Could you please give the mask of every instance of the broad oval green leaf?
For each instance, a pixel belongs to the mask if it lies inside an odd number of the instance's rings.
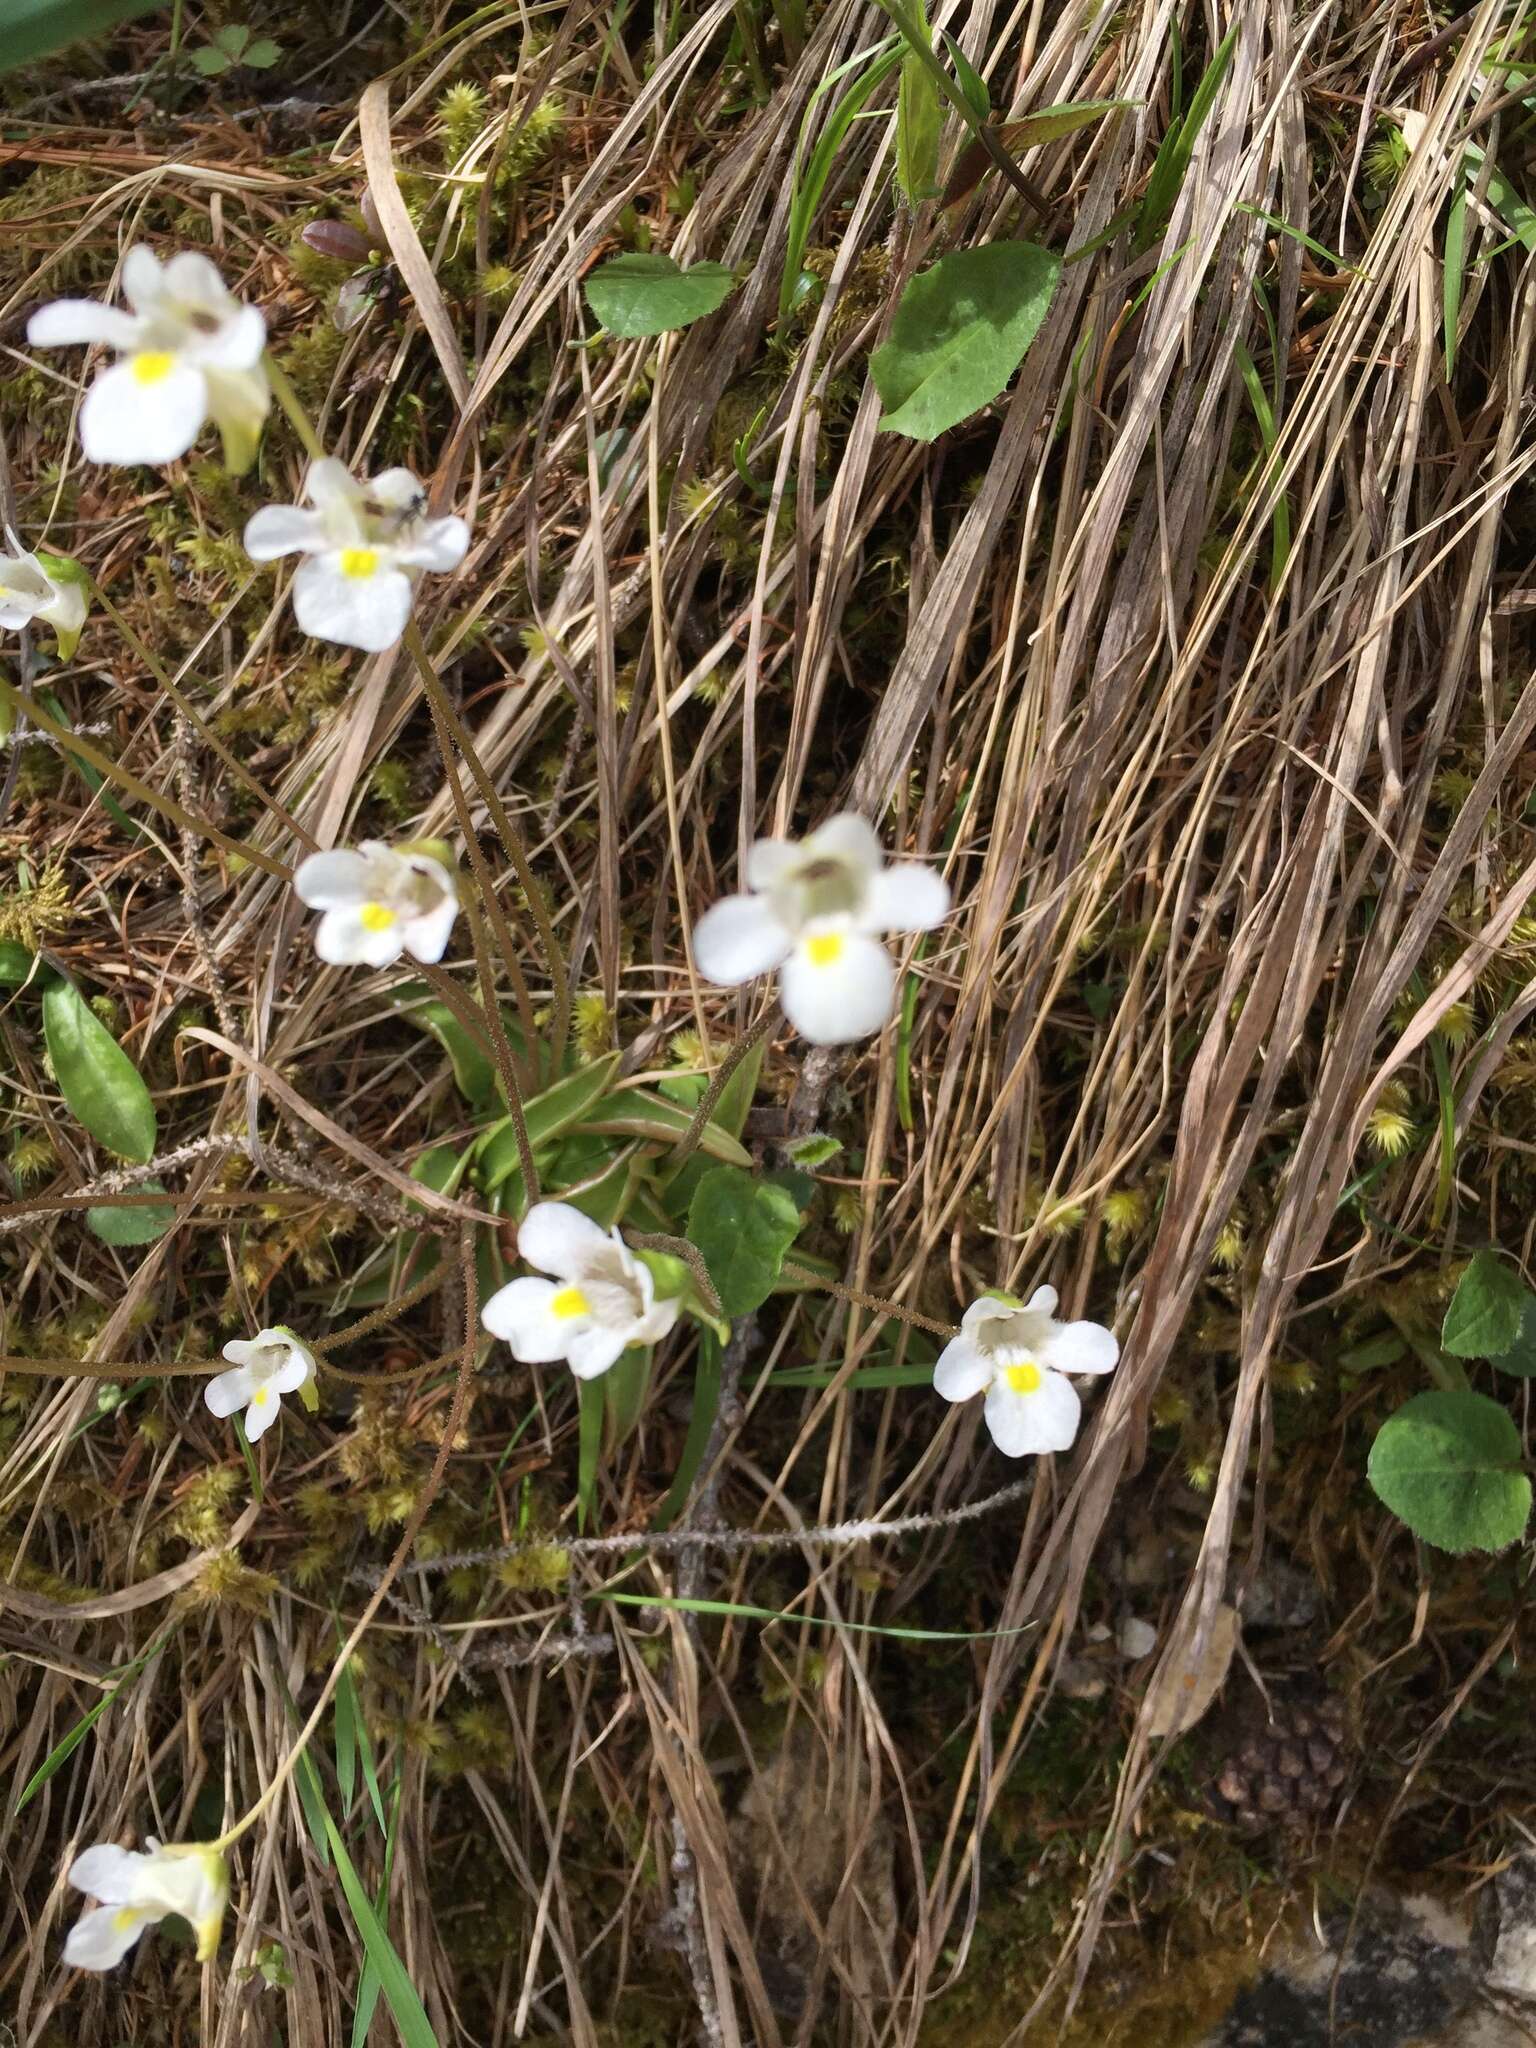
[[[1024,242],[1001,242],[952,253],[910,281],[895,312],[889,339],[871,356],[870,369],[885,410],[878,427],[927,442],[970,416],[1000,395],[1014,374],[1049,309],[1061,273],[1060,259],[1051,252]]]
[[[403,1015],[433,1036],[448,1055],[458,1089],[473,1108],[484,1109],[495,1100],[498,1073],[491,1057],[444,1001],[431,997],[419,999],[415,988],[401,993],[407,998],[398,1002]]]
[[[1532,1484],[1521,1468],[1522,1437],[1508,1413],[1496,1402],[1475,1392],[1433,1390],[1414,1397],[1386,1421],[1375,1437],[1368,1463],[1368,1480],[1381,1501],[1423,1540],[1449,1553],[1496,1552],[1523,1537],[1532,1505]]]
[[[1441,1341],[1444,1349],[1456,1357],[1499,1359],[1515,1345],[1526,1310],[1533,1300],[1516,1271],[1494,1251],[1477,1252],[1463,1273],[1444,1319]]]
[[[58,1084],[70,1111],[96,1140],[111,1151],[139,1164],[154,1156],[157,1129],[155,1111],[147,1087],[126,1054],[70,982],[61,978],[50,982],[43,994],[45,1044]]]
[[[801,1226],[801,1212],[788,1189],[734,1167],[719,1167],[702,1176],[690,1205],[687,1237],[699,1249],[727,1317],[734,1319],[760,1306],[779,1280],[785,1257]]]
[[[610,332],[621,338],[641,338],[683,328],[719,309],[735,286],[734,272],[717,262],[700,262],[684,270],[669,256],[660,252],[626,252],[610,259],[588,276],[583,287],[592,312]]]
[[[582,1129],[613,1135],[674,1142],[685,1135],[691,1123],[691,1115],[659,1095],[637,1085],[613,1091],[582,1122]],[[705,1124],[699,1140],[699,1150],[718,1159],[742,1166],[751,1164],[751,1154],[731,1135],[712,1119]]]
[[[111,1204],[91,1206],[86,1213],[86,1221],[90,1230],[105,1243],[119,1247],[138,1246],[157,1240],[175,1221],[176,1211],[172,1204],[143,1202],[131,1205]],[[143,1183],[131,1192],[142,1195],[166,1192],[161,1181],[154,1179]]]

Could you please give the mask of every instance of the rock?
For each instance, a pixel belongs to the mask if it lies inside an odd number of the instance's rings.
[[[1349,1930],[1348,1914],[1333,1915],[1324,1925],[1322,1942],[1312,1933],[1282,1953],[1257,1982],[1242,1992],[1224,2021],[1200,2043],[1200,2048],[1355,2048],[1529,2048],[1531,2032],[1489,2006],[1481,1953],[1473,1943],[1469,1919],[1425,1895],[1374,1894],[1360,1913],[1341,1973],[1338,1956]]]
[[[1149,1655],[1155,1649],[1158,1639],[1156,1630],[1151,1624],[1131,1614],[1122,1621],[1117,1636],[1117,1646],[1121,1655],[1130,1660],[1137,1661]]]
[[[1480,1896],[1477,1928],[1478,1948],[1485,1963],[1487,1988],[1494,1994],[1529,2006],[1536,2005],[1536,1854],[1529,1852],[1516,1856]]]

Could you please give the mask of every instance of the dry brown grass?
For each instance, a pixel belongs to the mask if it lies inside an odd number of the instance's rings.
[[[1534,690],[1528,680],[1531,271],[1474,201],[1458,366],[1445,381],[1441,250],[1453,144],[1498,145],[1521,115],[1488,65],[1507,10],[1486,0],[1443,42],[1416,6],[957,10],[951,25],[1008,110],[1110,95],[1138,104],[1028,161],[1053,210],[1034,235],[1085,251],[1142,187],[1168,119],[1176,15],[1193,77],[1229,22],[1236,49],[1170,222],[1139,258],[1123,232],[1067,268],[1057,303],[1005,401],[931,449],[881,434],[864,361],[902,281],[944,248],[1016,230],[1017,200],[991,179],[952,213],[892,211],[889,109],[855,129],[814,237],[826,290],[786,336],[772,331],[796,137],[816,83],[884,30],[867,0],[829,0],[797,54],[773,34],[765,105],[724,58],[730,0],[653,29],[574,4],[479,21],[442,6],[357,110],[384,28],[315,73],[311,135],[194,100],[137,130],[48,72],[34,120],[13,86],[4,147],[10,247],[0,311],[7,374],[22,371],[20,313],[67,277],[104,283],[129,240],[197,235],[269,313],[279,350],[324,324],[288,257],[300,209],[350,204],[369,178],[414,298],[340,347],[318,415],[325,442],[358,462],[413,459],[476,535],[460,578],[428,587],[421,622],[483,766],[531,844],[575,984],[613,1017],[631,1069],[652,1072],[681,1028],[727,1037],[755,1014],[692,975],[684,935],[753,837],[856,803],[949,873],[959,910],[922,956],[905,1129],[891,1037],[843,1061],[824,1110],[854,1154],[838,1256],[846,1283],[949,1321],[979,1288],[1044,1280],[1120,1331],[1125,1356],[1074,1455],[1039,1467],[1023,1515],[891,1544],[572,1563],[569,1586],[474,1580],[466,1606],[406,1560],[357,1656],[382,1779],[401,1788],[386,1918],[440,2041],[915,2043],[979,1926],[989,1823],[1054,1714],[1118,1501],[1180,1484],[1160,1391],[1197,1389],[1214,1474],[1196,1547],[1162,1614],[1161,1656],[1186,1659],[1277,1523],[1327,1581],[1360,1511],[1351,1385],[1329,1377],[1312,1434],[1335,1523],[1318,1525],[1274,1454],[1276,1384],[1303,1312],[1333,1320],[1485,1238],[1526,1250],[1526,1140],[1496,1127],[1527,1015]],[[482,1369],[456,1431],[452,1366],[268,1438],[261,1508],[193,1389],[174,1380],[104,1414],[92,1378],[14,1378],[0,1493],[0,1756],[18,1788],[127,1661],[170,1634],[24,1814],[0,1812],[0,1998],[19,2040],[349,2041],[361,1945],[307,1831],[297,1780],[238,1850],[234,1921],[214,1971],[146,1943],[130,1977],[87,1983],[60,1968],[64,1861],[87,1840],[215,1832],[255,1799],[309,1711],[413,1509],[439,1552],[571,1527],[578,1424],[568,1386],[505,1367]],[[397,1023],[381,980],[320,969],[283,876],[234,867],[209,840],[137,842],[34,744],[0,825],[0,854],[70,879],[57,957],[118,1002],[125,1043],[154,1075],[165,1143],[258,1139],[183,1160],[176,1229],[141,1253],[109,1254],[67,1209],[8,1220],[0,1251],[7,1352],[97,1360],[206,1358],[238,1322],[347,1320],[344,1282],[394,1226],[411,1158],[468,1130],[438,1057]],[[321,714],[283,726],[314,658],[265,584],[207,554],[169,570],[178,520],[217,538],[260,496],[293,497],[302,456],[281,430],[243,495],[58,467],[75,365],[55,357],[3,407],[23,532],[75,547],[217,730],[256,706],[261,730],[231,741],[260,804],[200,739],[180,781],[175,712],[102,621],[54,688],[123,769],[278,864],[379,823],[378,763],[403,762],[411,822],[452,834],[457,815],[410,658],[354,659]],[[1005,1482],[976,1414],[843,1385],[891,1325],[814,1296],[772,1309],[739,1352],[741,1399],[711,1459],[726,1520],[767,1530],[949,1510]],[[1126,1741],[1052,1881],[1047,1933],[996,2039],[1062,1985],[1082,1990],[1112,1901],[1145,1881],[1140,1830],[1160,1759],[1118,1684],[1096,1741]],[[805,1741],[842,1889],[774,1900],[821,1957],[799,2022],[777,2015],[742,1829],[743,1791]],[[593,350],[579,280],[643,194],[675,253],[743,267],[725,312],[684,335]],[[440,194],[421,244],[390,190],[439,160],[440,95],[462,76],[487,93],[473,169],[553,94],[566,111],[555,145],[498,217],[472,178]],[[0,1013],[9,1138],[47,1136],[52,1164],[17,1196],[71,1196],[106,1170],[61,1110],[21,998]],[[693,1364],[676,1343],[642,1431],[600,1473],[603,1530],[643,1528],[678,1459]],[[362,1370],[417,1365],[462,1343],[452,1286],[351,1359]],[[1356,1204],[1366,1119],[1392,1081],[1411,1083],[1421,1140]],[[1471,996],[1481,1034],[1450,1050],[1458,1171],[1440,1185],[1430,1047],[1449,1007]],[[793,1611],[816,1628],[592,1604],[617,1584]],[[937,1653],[864,1631],[910,1622],[979,1631],[951,1652],[942,1762],[921,1716]],[[491,820],[465,781],[535,1006],[554,991]],[[1427,117],[1407,168],[1374,184],[1368,148],[1384,107]],[[518,272],[500,310],[435,282],[465,247]],[[1412,1572],[1405,1537],[1368,1514],[1369,1582]],[[1268,480],[1241,365],[1251,356],[1279,417]],[[822,1392],[775,1391],[769,1368],[797,1357],[835,1369]],[[802,1049],[778,1037],[765,1098],[787,1099]],[[1271,584],[1272,510],[1284,500],[1295,545]],[[758,408],[752,497],[729,457]],[[359,1819],[353,1854],[376,1885],[382,1835]],[[136,70],[162,43],[124,30],[114,60]],[[290,1983],[242,1975],[278,1941]],[[248,1579],[197,1559],[233,1537]],[[1351,1687],[1366,1683],[1342,1629],[1331,1650]],[[685,176],[697,199],[680,223],[663,200]],[[578,1625],[602,1640],[540,1658]],[[1191,1336],[1216,1306],[1230,1341]]]

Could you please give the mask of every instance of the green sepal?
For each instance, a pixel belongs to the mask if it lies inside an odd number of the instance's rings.
[[[653,1276],[657,1300],[677,1299],[681,1312],[690,1316],[714,1333],[723,1344],[730,1339],[729,1321],[717,1318],[700,1297],[694,1275],[686,1263],[672,1254],[641,1248],[632,1248],[633,1256],[645,1264]]]

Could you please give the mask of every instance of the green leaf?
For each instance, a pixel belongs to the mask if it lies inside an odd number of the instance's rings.
[[[688,1236],[701,1254],[727,1317],[734,1319],[759,1307],[779,1279],[785,1256],[801,1226],[801,1213],[792,1194],[786,1189],[735,1167],[719,1167],[703,1176],[690,1204]]]
[[[419,1997],[367,1893],[329,1812],[322,1811],[323,1823],[349,1909],[361,1935],[368,1963],[377,1975],[405,2048],[440,2048]]]
[[[116,1204],[94,1205],[86,1210],[87,1227],[105,1244],[121,1247],[142,1245],[156,1240],[175,1222],[176,1211],[172,1204],[147,1204],[126,1206]],[[165,1192],[162,1181],[153,1179],[141,1184],[134,1192],[144,1194]]]
[[[697,1347],[693,1401],[683,1450],[669,1490],[651,1524],[658,1529],[667,1529],[685,1506],[706,1451],[718,1409],[721,1390],[722,1344],[711,1330],[701,1329]]]
[[[944,110],[937,84],[920,57],[910,52],[902,58],[897,105],[897,182],[905,198],[913,204],[938,194],[937,174]],[[921,0],[916,1],[921,20]]]
[[[808,1170],[829,1163],[842,1149],[840,1141],[825,1133],[813,1132],[806,1137],[792,1141],[786,1148],[787,1156],[795,1165]]]
[[[1516,1272],[1493,1251],[1476,1253],[1461,1277],[1443,1322],[1441,1346],[1457,1358],[1500,1358],[1514,1346],[1520,1334],[1522,1321],[1533,1299]]]
[[[245,67],[264,70],[272,68],[278,61],[282,53],[280,46],[272,38],[264,37],[251,42],[245,52],[243,60]]]
[[[212,42],[228,54],[232,61],[239,61],[250,39],[250,30],[246,25],[237,23],[222,27],[213,32]]]
[[[585,1528],[595,1520],[597,1472],[601,1445],[606,1397],[601,1377],[593,1379],[578,1378],[576,1384],[579,1426],[578,1451],[578,1528]]]
[[[447,1005],[438,999],[416,1000],[412,991],[403,991],[406,1001],[400,1001],[401,1012],[408,1020],[433,1036],[448,1055],[456,1084],[468,1103],[477,1110],[483,1110],[496,1099],[497,1075],[492,1058]]]
[[[18,987],[24,985],[34,971],[37,957],[31,950],[15,941],[0,940],[0,987]]]
[[[1520,1327],[1513,1346],[1491,1360],[1496,1370],[1520,1378],[1536,1378],[1536,1298],[1527,1292],[1521,1319]]]
[[[189,58],[193,69],[203,77],[212,77],[220,75],[232,68],[232,59],[222,50],[211,45],[195,49]]]
[[[953,64],[962,95],[978,122],[985,122],[989,117],[991,106],[989,89],[986,82],[976,70],[955,38],[946,31],[941,31],[941,38]]]
[[[1187,115],[1173,120],[1159,148],[1139,209],[1134,246],[1139,253],[1148,248],[1166,223],[1188,171],[1197,139],[1212,109],[1216,94],[1231,58],[1241,23],[1236,21],[1211,58],[1192,99]]]
[[[839,149],[853,123],[874,91],[903,59],[899,38],[875,50],[867,69],[832,108],[813,149],[806,155],[808,141],[819,114],[819,101],[836,83],[866,60],[863,53],[843,63],[826,76],[810,95],[801,124],[778,310],[779,321],[787,319],[799,300],[804,257],[815,216]]]
[[[530,1146],[537,1148],[547,1144],[580,1121],[603,1096],[621,1055],[615,1052],[580,1067],[525,1103],[524,1114]],[[518,1148],[511,1118],[506,1116],[487,1128],[478,1142],[478,1172],[482,1187],[490,1193],[519,1172]]]
[[[55,1076],[69,1109],[94,1139],[113,1152],[140,1164],[154,1154],[157,1128],[155,1112],[147,1087],[127,1056],[71,983],[61,978],[50,982],[43,992],[44,1039]]]
[[[735,286],[734,272],[719,263],[701,262],[684,271],[670,256],[660,252],[628,252],[611,258],[587,277],[583,289],[592,312],[611,333],[621,338],[647,337],[682,328],[718,310]]]
[[[13,1812],[19,1813],[84,1740],[99,1719],[113,1704],[126,1686],[164,1646],[174,1630],[174,1624],[157,1635],[138,1657],[122,1670],[116,1681],[47,1755],[18,1795]]]
[[[164,0],[5,0],[0,12],[0,72],[34,62],[77,40],[98,37],[121,22],[164,5]]]
[[[610,1440],[615,1447],[623,1443],[632,1432],[644,1410],[651,1383],[652,1349],[648,1345],[629,1346],[615,1364],[601,1379],[605,1400],[607,1424]]]
[[[1036,110],[1025,116],[1002,124],[1000,132],[1005,145],[1011,150],[1020,150],[1039,146],[1074,132],[1101,119],[1111,112],[1136,106],[1136,101],[1111,99],[1060,103]]]
[[[1514,1421],[1498,1403],[1474,1392],[1434,1390],[1413,1398],[1387,1420],[1376,1436],[1369,1456],[1368,1479],[1379,1499],[1421,1539],[1452,1554],[1503,1549],[1523,1537],[1532,1505],[1531,1483],[1520,1468],[1522,1442]]]
[[[681,1138],[689,1128],[691,1116],[659,1095],[637,1085],[612,1091],[582,1121],[583,1130],[613,1135],[644,1138],[669,1143]],[[751,1165],[751,1154],[712,1118],[704,1127],[698,1149],[714,1157],[736,1165]]]
[[[910,281],[896,310],[889,339],[871,356],[870,369],[885,410],[878,427],[928,442],[988,404],[1007,386],[1046,315],[1060,275],[1060,259],[1047,250],[1023,242],[1002,242],[952,253]]]

